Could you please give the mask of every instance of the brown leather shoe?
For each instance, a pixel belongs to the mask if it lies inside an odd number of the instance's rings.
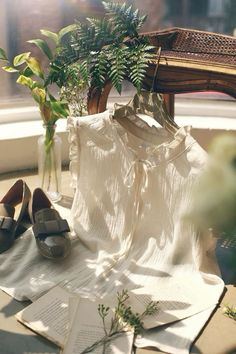
[[[70,253],[71,247],[71,242],[68,233],[70,229],[67,221],[61,218],[57,210],[53,208],[51,202],[41,188],[36,188],[33,193],[31,201],[29,205],[29,214],[31,218],[33,225],[33,230],[38,248],[41,255],[49,259],[61,259],[66,257]]]
[[[0,253],[4,252],[11,247],[17,237],[26,230],[27,227],[24,227],[22,222],[27,213],[27,208],[31,195],[30,189],[22,179],[18,179],[15,183],[9,190],[0,202]]]

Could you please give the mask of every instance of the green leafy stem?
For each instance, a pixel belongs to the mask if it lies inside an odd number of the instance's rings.
[[[223,313],[227,316],[235,321],[236,321],[236,307],[232,306],[226,305],[223,310]]]
[[[56,154],[54,148],[54,142],[55,126],[53,125],[46,125],[46,131],[45,138],[44,142],[45,154],[43,154],[44,158],[43,168],[42,179],[42,187],[46,187],[46,190],[49,192],[52,181],[52,175],[54,171],[55,176],[56,192],[59,192],[59,185],[57,173],[57,163]],[[48,175],[47,185],[45,186],[46,181],[46,177],[47,173]]]
[[[102,320],[104,335],[103,337],[82,351],[81,354],[86,354],[91,352],[98,347],[103,346],[103,350],[102,354],[105,354],[107,346],[111,341],[121,336],[129,330],[133,331],[135,335],[139,334],[143,328],[143,320],[146,316],[154,314],[158,312],[158,301],[153,301],[149,302],[144,312],[140,314],[138,313],[134,313],[131,307],[126,304],[127,300],[129,299],[129,295],[127,290],[122,290],[122,292],[117,294],[117,306],[115,307],[114,316],[111,318],[110,327],[108,330],[106,325],[105,320],[110,310],[110,307],[108,307],[103,304],[98,304],[98,313]]]

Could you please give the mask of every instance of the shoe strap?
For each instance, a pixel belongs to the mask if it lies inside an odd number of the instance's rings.
[[[48,221],[51,220],[57,220],[61,219],[60,215],[56,209],[52,208],[44,208],[35,212],[34,217],[35,223]]]
[[[56,219],[52,220],[50,220],[42,222],[38,222],[33,225],[33,231],[36,238],[39,238],[43,236],[48,236],[57,234],[57,235],[61,234],[65,232],[69,232],[70,230],[67,220],[63,219],[54,220]]]
[[[13,218],[15,213],[15,208],[11,205],[4,203],[0,203],[0,215],[2,216],[9,217]]]
[[[15,227],[16,223],[14,219],[10,217],[4,216],[0,216],[0,230],[5,230],[10,231]]]
[[[16,221],[13,219],[15,211],[15,208],[9,204],[1,203],[0,206],[0,229],[10,231],[15,228],[16,224]]]

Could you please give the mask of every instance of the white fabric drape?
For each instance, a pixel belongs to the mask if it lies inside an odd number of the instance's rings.
[[[73,240],[73,248],[71,256],[59,263],[54,263],[39,256],[31,230],[27,231],[14,245],[11,249],[0,255],[0,287],[18,300],[30,299],[34,300],[55,285],[60,284],[78,293],[91,297],[102,297],[107,294],[115,293],[122,288],[132,289],[142,287],[150,287],[158,292],[172,284],[173,278],[177,295],[179,289],[187,293],[198,293],[207,300],[199,305],[205,316],[195,317],[194,330],[184,343],[184,350],[188,350],[192,340],[198,333],[207,319],[222,293],[224,285],[218,274],[218,269],[214,254],[214,241],[208,233],[203,237],[183,217],[191,202],[191,190],[193,184],[205,165],[207,157],[205,152],[191,136],[187,127],[180,128],[173,138],[163,128],[151,127],[137,116],[125,117],[121,124],[111,118],[108,111],[100,114],[69,120],[72,185],[76,188],[71,214],[71,226],[76,236]],[[168,346],[158,345],[164,350],[174,345],[170,335]],[[192,316],[196,313],[196,304],[191,302],[187,305],[192,307]],[[61,215],[68,216],[68,210],[60,209]],[[208,274],[216,274],[209,282]],[[162,342],[163,335],[159,334]]]

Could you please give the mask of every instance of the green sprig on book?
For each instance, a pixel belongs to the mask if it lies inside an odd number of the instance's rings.
[[[130,298],[127,290],[122,290],[122,292],[117,294],[117,305],[114,311],[114,315],[111,319],[110,326],[106,326],[106,318],[109,314],[110,308],[102,304],[98,304],[98,313],[102,320],[104,332],[104,336],[90,346],[83,350],[81,354],[89,353],[99,346],[103,346],[102,354],[106,354],[106,346],[113,340],[117,338],[126,332],[133,331],[135,335],[139,334],[143,328],[143,319],[147,316],[156,314],[158,310],[158,301],[150,301],[146,307],[145,311],[141,314],[133,312],[131,306],[127,305],[126,301]]]
[[[227,305],[223,308],[223,313],[227,316],[235,321],[236,321],[236,307],[231,306]]]

